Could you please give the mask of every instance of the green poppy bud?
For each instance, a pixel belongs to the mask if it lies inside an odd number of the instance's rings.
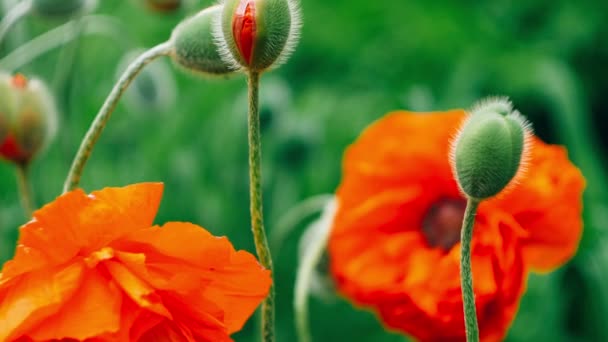
[[[259,72],[281,64],[286,60],[294,49],[300,34],[301,24],[301,19],[299,7],[295,0],[225,0],[221,18],[215,27],[214,33],[217,37],[217,41],[220,47],[221,55],[229,62],[240,68]]]
[[[163,13],[166,12],[170,12],[176,10],[181,6],[182,2],[181,0],[145,0],[145,5],[152,10]]]
[[[451,157],[451,163],[456,180],[462,192],[471,199],[482,200],[496,196],[520,175],[527,159],[529,147],[529,139],[532,133],[530,125],[520,113],[512,108],[511,102],[501,97],[480,102],[471,112],[463,124],[452,144]]]
[[[96,0],[32,0],[32,8],[35,13],[46,17],[61,18],[74,16],[93,9],[96,5]]]
[[[192,71],[210,75],[226,75],[236,70],[231,64],[227,63],[221,58],[215,43],[212,33],[212,25],[214,21],[219,20],[219,16],[221,12],[221,6],[217,5],[200,12],[194,16],[183,21],[174,29],[171,39],[174,47],[171,56],[176,64]]]
[[[54,102],[47,88],[41,81],[36,79],[28,80],[23,76],[19,74],[12,77],[6,74],[0,74],[0,157],[18,164],[26,165],[35,154],[43,148],[54,134],[56,127],[56,112]]]

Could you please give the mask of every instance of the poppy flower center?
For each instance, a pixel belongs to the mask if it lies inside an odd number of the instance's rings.
[[[450,250],[454,245],[460,241],[460,233],[466,207],[466,201],[462,199],[444,198],[434,203],[427,212],[423,220],[423,226],[422,230],[428,244],[432,247],[436,247],[441,248],[445,251]]]

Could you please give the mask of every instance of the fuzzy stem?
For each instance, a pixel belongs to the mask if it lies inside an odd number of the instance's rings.
[[[250,71],[248,79],[248,94],[249,102],[248,125],[249,165],[250,189],[250,207],[253,236],[257,254],[263,267],[270,271],[274,277],[271,256],[263,223],[262,181],[261,170],[261,149],[259,107],[259,84],[260,74],[255,71]],[[262,341],[267,342],[274,341],[274,284],[272,284],[267,297],[262,305]]]
[[[77,33],[74,27],[78,23],[71,21],[48,31],[25,43],[14,50],[0,61],[0,69],[12,71],[19,68],[45,53],[57,47],[67,43],[78,37]],[[119,21],[111,17],[102,15],[91,15],[80,18],[85,25],[82,32],[82,35],[98,34],[110,37],[115,42],[120,42],[126,47],[132,45],[131,39],[125,35],[124,30],[120,25]]]
[[[31,218],[34,210],[33,200],[28,178],[28,164],[18,164],[16,167],[17,180],[20,197],[22,206],[25,213],[28,219]]]
[[[473,284],[473,277],[471,263],[471,244],[473,233],[475,218],[477,210],[479,204],[479,200],[469,198],[467,202],[461,233],[461,253],[460,266],[461,284],[463,300],[465,325],[467,340],[469,342],[479,342],[479,334],[475,302],[475,298]]]
[[[31,0],[26,0],[18,3],[10,9],[0,23],[0,42],[2,42],[10,29],[18,20],[22,18],[30,12],[32,7],[32,3]]]
[[[169,54],[172,48],[172,42],[165,42],[154,47],[148,50],[135,59],[127,68],[115,85],[98,113],[81,143],[80,147],[74,159],[64,185],[64,193],[77,188],[85,165],[89,158],[93,148],[100,136],[107,122],[121,97],[133,80],[147,64],[160,57]]]

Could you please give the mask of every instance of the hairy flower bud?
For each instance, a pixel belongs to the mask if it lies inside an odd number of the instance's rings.
[[[56,126],[56,112],[54,103],[51,96],[46,87],[41,81],[36,79],[28,80],[23,76],[19,74],[12,77],[6,74],[0,74],[0,157],[19,164],[27,164],[35,154],[41,150],[54,134]]]
[[[96,0],[32,0],[32,8],[35,13],[47,17],[52,17],[61,18],[74,16],[93,9],[96,5]]]
[[[233,66],[227,63],[222,59],[214,42],[214,38],[212,34],[212,23],[218,19],[221,12],[221,6],[217,5],[200,12],[196,15],[183,21],[174,29],[171,39],[174,47],[171,55],[174,61],[179,65],[189,70],[205,74],[216,75],[224,75],[229,74],[235,70]]]
[[[454,175],[462,192],[470,198],[480,200],[495,196],[505,189],[522,171],[527,158],[531,133],[530,125],[520,113],[512,108],[511,102],[501,97],[480,102],[472,111],[461,127],[460,131],[452,143],[451,160]]]
[[[183,1],[181,0],[144,0],[145,4],[149,8],[155,11],[160,12],[170,12],[176,10],[181,6]]]
[[[262,71],[281,64],[286,60],[294,49],[300,34],[301,22],[299,7],[295,0],[225,0],[221,17],[215,27],[214,34],[220,48],[221,55],[230,63],[239,68],[255,71]]]

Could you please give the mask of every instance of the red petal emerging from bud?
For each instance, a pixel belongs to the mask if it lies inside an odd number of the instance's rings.
[[[12,78],[12,80],[11,81],[13,86],[19,89],[24,89],[27,85],[28,82],[26,77],[21,74],[15,74]]]
[[[21,150],[16,141],[13,135],[9,135],[0,145],[0,155],[1,157],[18,163],[22,162],[27,158]]]
[[[237,46],[242,56],[248,65],[251,65],[252,54],[254,46],[254,39],[256,34],[255,11],[255,0],[241,0],[235,11],[233,22],[233,34]]]

